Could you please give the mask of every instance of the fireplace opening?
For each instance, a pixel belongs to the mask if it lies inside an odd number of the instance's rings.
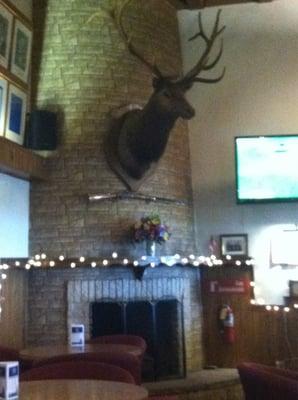
[[[177,299],[164,299],[152,302],[146,301],[117,302],[108,300],[97,302],[91,304],[91,336],[94,337],[112,334],[117,334],[121,333],[137,335],[143,337],[146,341],[148,346],[143,365],[143,381],[160,380],[183,377],[185,376],[185,359],[184,336],[182,305]]]

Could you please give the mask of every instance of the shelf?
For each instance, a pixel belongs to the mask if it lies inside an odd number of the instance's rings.
[[[41,157],[33,153],[32,151],[2,137],[0,137],[0,172],[19,178],[27,180],[41,179],[42,180],[46,179],[46,174],[44,166],[44,158]]]

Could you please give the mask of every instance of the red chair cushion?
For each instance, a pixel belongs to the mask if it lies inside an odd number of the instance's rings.
[[[128,371],[116,366],[108,364],[89,361],[68,361],[66,362],[61,362],[35,367],[21,374],[20,381],[28,381],[52,379],[95,379],[130,383],[134,384],[134,379]]]

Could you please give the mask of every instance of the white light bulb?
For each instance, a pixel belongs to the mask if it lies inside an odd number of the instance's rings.
[[[96,267],[96,262],[91,262],[91,267],[94,268]]]
[[[284,312],[289,312],[290,310],[290,308],[288,307],[284,307]]]
[[[113,252],[112,254],[112,258],[116,259],[118,256],[117,252]]]
[[[36,266],[34,267],[41,267],[42,264],[41,261],[36,261],[34,265]]]
[[[16,267],[20,266],[20,262],[19,261],[15,261],[15,266],[18,266]]]
[[[55,266],[55,262],[54,261],[50,261],[49,264],[50,267],[54,267]]]
[[[104,259],[103,262],[102,262],[104,266],[107,266],[108,264],[108,260],[106,259]]]
[[[141,255],[141,260],[145,261],[147,258],[147,256],[143,255],[142,257]]]
[[[81,256],[79,259],[79,260],[82,264],[85,260],[85,257]]]
[[[25,266],[25,269],[28,270],[32,267],[31,266],[28,262]]]
[[[257,302],[253,299],[251,299],[250,302],[250,304],[255,305],[256,303]]]
[[[269,311],[273,309],[272,308],[270,305],[266,305],[265,309]]]
[[[134,266],[138,266],[139,264],[140,263],[136,260],[134,260],[133,263]]]
[[[126,257],[124,260],[123,258],[123,264],[126,265],[127,265],[129,261]]]
[[[151,268],[153,268],[157,265],[153,262],[150,263]]]
[[[195,261],[194,260],[193,265],[197,267],[198,266],[200,265],[199,261]]]
[[[279,306],[276,305],[272,308],[276,311],[280,310],[279,309]]]
[[[226,255],[226,260],[231,260],[232,256],[231,258],[231,255]]]
[[[240,260],[236,260],[235,263],[238,267],[239,266],[242,264]]]
[[[75,268],[76,267],[76,263],[75,262],[71,262],[70,266],[71,268]]]
[[[298,308],[298,304],[296,303],[292,306],[296,309]]]
[[[7,275],[3,273],[2,272],[1,277],[4,281],[7,277]]]
[[[181,260],[183,264],[189,263],[188,262],[188,258],[184,257],[185,258],[181,258],[183,259]]]
[[[253,281],[251,281],[250,284],[251,287],[255,287],[255,282]]]
[[[7,264],[3,264],[3,269],[5,270],[9,269],[9,265]]]
[[[47,257],[45,253],[42,253],[41,255],[41,259],[45,260]]]
[[[62,255],[60,255],[59,258],[60,261],[63,261],[64,260],[64,256]]]
[[[35,264],[35,260],[31,259],[27,262],[31,265],[34,265]]]
[[[39,260],[41,256],[38,254],[37,254],[34,256],[35,260]]]
[[[190,254],[189,257],[192,261],[193,260],[195,259],[195,256],[192,254]]]

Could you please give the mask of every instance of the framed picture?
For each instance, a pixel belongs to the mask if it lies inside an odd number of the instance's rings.
[[[9,59],[11,46],[12,30],[13,16],[1,3],[0,6],[0,65],[6,68],[8,68]]]
[[[23,91],[12,84],[9,84],[8,90],[8,94],[7,113],[6,120],[5,137],[23,146],[24,137],[25,123],[27,103],[27,94]]]
[[[220,235],[220,250],[221,256],[224,256],[229,255],[233,257],[243,257],[247,256],[248,250],[248,238],[247,234],[222,234],[224,235]]]
[[[23,82],[27,83],[30,64],[31,55],[32,37],[32,30],[22,23],[20,20],[16,19],[15,24],[13,36],[12,52],[11,65],[10,69],[12,73],[23,81]]]
[[[0,136],[4,136],[5,126],[6,113],[7,99],[7,91],[8,83],[4,78],[0,76]]]
[[[290,297],[298,297],[298,281],[296,281],[290,280],[289,283],[289,293]]]

